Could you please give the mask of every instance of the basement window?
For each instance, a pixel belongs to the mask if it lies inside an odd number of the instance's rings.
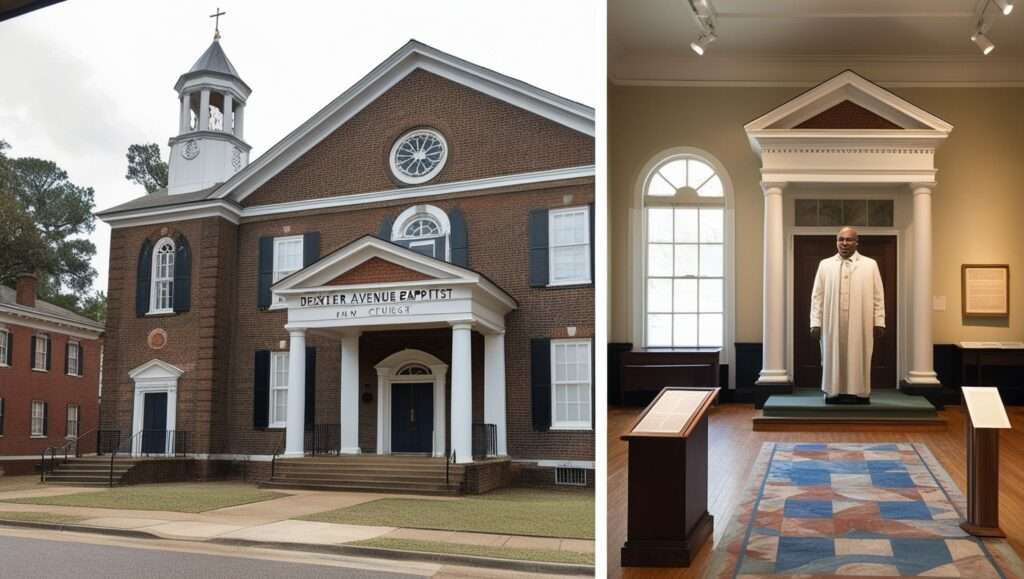
[[[587,486],[587,469],[579,468],[570,468],[558,467],[556,470],[556,479],[555,484],[561,486]]]

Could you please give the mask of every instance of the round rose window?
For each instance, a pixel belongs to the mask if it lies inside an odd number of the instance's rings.
[[[423,183],[430,180],[440,172],[447,160],[447,144],[442,135],[434,130],[424,129],[417,129],[403,135],[397,140],[392,148],[390,159],[392,173],[402,182],[412,184]]]

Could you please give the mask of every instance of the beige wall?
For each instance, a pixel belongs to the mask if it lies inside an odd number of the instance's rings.
[[[938,184],[933,197],[934,243],[933,295],[946,297],[947,311],[933,313],[934,342],[951,343],[963,340],[1024,340],[1024,173],[1024,88],[893,88],[894,93],[954,125],[953,133],[937,152]],[[637,180],[644,165],[660,152],[671,147],[686,146],[708,151],[727,168],[735,192],[736,342],[761,342],[763,200],[759,182],[759,159],[752,151],[742,126],[806,90],[792,87],[688,88],[611,86],[608,93],[609,120],[608,145],[609,171],[609,341],[631,341],[632,287],[633,268],[629,236],[629,210],[635,206]],[[1010,320],[966,321],[961,318],[960,265],[966,263],[1009,263],[1011,274]]]

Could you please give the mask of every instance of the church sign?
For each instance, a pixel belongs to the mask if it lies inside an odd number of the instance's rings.
[[[314,295],[299,297],[299,307],[350,306],[377,305],[424,301],[446,301],[452,299],[453,292],[452,288],[435,288],[431,289],[391,290],[352,292],[344,292],[322,293]]]

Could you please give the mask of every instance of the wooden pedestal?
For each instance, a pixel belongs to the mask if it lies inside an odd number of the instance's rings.
[[[976,428],[969,418],[966,422],[966,441],[968,464],[968,496],[967,501],[968,519],[959,526],[970,535],[981,537],[1007,537],[999,527],[998,515],[999,475],[999,430],[990,428]]]

